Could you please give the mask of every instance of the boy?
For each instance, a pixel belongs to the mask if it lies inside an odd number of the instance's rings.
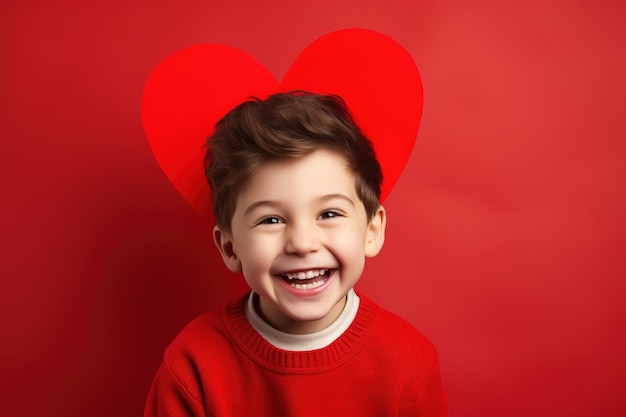
[[[447,416],[447,406],[441,382],[437,357],[433,345],[403,320],[385,311],[366,297],[356,295],[353,289],[363,270],[366,258],[377,255],[383,244],[387,213],[379,202],[382,174],[372,146],[353,122],[341,98],[302,92],[275,94],[264,101],[255,99],[237,106],[220,121],[208,143],[206,175],[211,186],[216,222],[213,237],[227,267],[234,272],[241,272],[252,290],[248,295],[193,320],[167,348],[162,365],[152,385],[145,412],[146,416]]]

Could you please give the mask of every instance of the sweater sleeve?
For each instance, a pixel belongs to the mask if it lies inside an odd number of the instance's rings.
[[[395,328],[389,325],[387,330],[392,329],[392,336],[388,336],[387,339],[395,338],[396,351],[394,357],[399,359],[398,379],[403,387],[401,392],[399,416],[408,417],[449,417],[447,398],[441,376],[439,358],[436,348],[433,343],[404,320],[396,321]]]
[[[205,409],[201,400],[185,382],[175,374],[166,361],[164,361],[161,366],[154,379],[147,400],[144,413],[144,417],[206,417]]]
[[[424,374],[420,384],[420,388],[417,400],[420,405],[420,416],[425,417],[448,417],[449,415],[447,400],[442,382],[437,354],[435,353],[433,357],[433,361],[431,366]]]

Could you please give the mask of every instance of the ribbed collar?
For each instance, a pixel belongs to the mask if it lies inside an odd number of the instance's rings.
[[[283,373],[306,372],[314,373],[327,371],[341,365],[355,356],[365,346],[371,325],[379,307],[366,297],[361,297],[358,313],[348,328],[335,340],[329,345],[320,349],[301,351],[293,351],[281,349],[268,342],[250,323],[244,314],[249,295],[246,295],[229,303],[223,311],[222,316],[225,327],[233,340],[249,357],[260,365],[274,371]]]

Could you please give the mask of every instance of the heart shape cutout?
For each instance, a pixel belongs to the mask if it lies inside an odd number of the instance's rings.
[[[422,113],[423,93],[420,75],[413,58],[402,46],[392,39],[375,31],[360,29],[345,29],[330,33],[316,40],[297,57],[280,83],[262,64],[242,51],[224,45],[208,44],[192,46],[181,50],[168,57],[153,70],[145,85],[142,100],[142,118],[145,131],[155,157],[168,178],[188,202],[210,223],[214,222],[209,186],[204,176],[203,163],[206,139],[213,133],[216,122],[235,106],[253,96],[264,98],[273,93],[302,90],[325,94],[336,94],[343,97],[356,123],[372,142],[383,171],[381,200],[385,199],[398,179],[411,154],[417,135]]]

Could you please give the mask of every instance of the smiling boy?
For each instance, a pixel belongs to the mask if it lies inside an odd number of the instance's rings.
[[[376,255],[382,246],[384,238],[385,211],[379,206],[370,218],[355,190],[354,176],[349,170],[343,158],[335,152],[322,148],[300,158],[263,163],[239,192],[230,232],[219,227],[215,229],[216,240],[226,264],[232,271],[242,272],[247,282],[258,298],[258,312],[267,323],[281,331],[294,334],[305,334],[321,331],[335,321],[343,309],[347,294],[357,282],[363,270],[365,257]]]
[[[366,258],[376,256],[383,246],[387,214],[379,201],[382,173],[370,142],[363,136],[338,97],[294,92],[274,95],[265,100],[250,100],[236,107],[220,121],[208,143],[207,170],[217,224],[214,229],[214,240],[228,269],[242,273],[252,292],[195,320],[186,327],[166,350],[162,366],[154,380],[144,416],[447,416],[447,405],[440,377],[438,359],[433,345],[409,324],[353,290],[363,271]]]

